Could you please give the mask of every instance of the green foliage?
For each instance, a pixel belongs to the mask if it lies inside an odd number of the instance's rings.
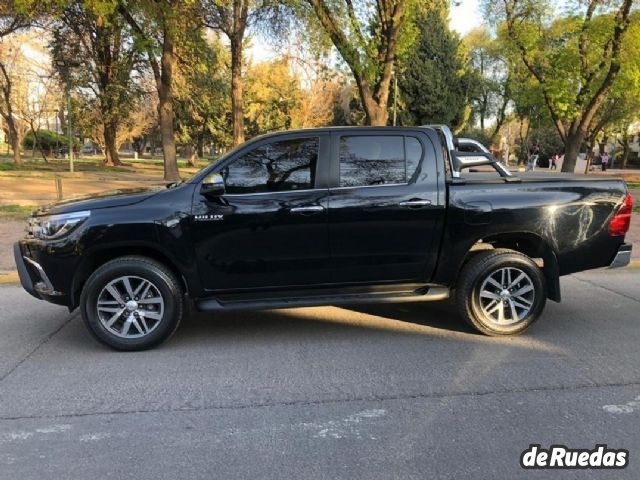
[[[417,30],[416,44],[398,66],[399,76],[399,85],[403,107],[400,117],[401,124],[410,125],[417,125],[429,123],[440,123],[458,126],[464,124],[468,113],[469,93],[473,86],[473,77],[468,68],[468,60],[458,35],[450,30],[448,24],[448,10],[446,2],[440,2],[430,8],[421,9],[416,13],[415,22]]]
[[[297,79],[290,75],[288,60],[278,60],[273,62],[267,62],[256,65],[248,73],[248,78],[246,84],[245,107],[245,113],[247,120],[246,128],[249,136],[253,136],[271,131],[282,130],[291,128],[292,114],[295,108],[299,105],[301,94]]]
[[[68,137],[49,130],[37,130],[37,141],[32,131],[29,131],[25,136],[22,143],[23,148],[27,149],[31,149],[35,148],[47,152],[55,151],[56,147],[68,146]],[[74,139],[74,145],[79,148],[80,146],[80,142]]]
[[[195,146],[200,150],[205,142],[211,142],[217,147],[227,147],[231,146],[230,123],[230,85],[228,81],[229,73],[228,65],[229,61],[227,49],[218,38],[206,39],[199,34],[183,45],[180,54],[179,70],[174,87],[174,98],[176,121],[176,139],[179,144]]]

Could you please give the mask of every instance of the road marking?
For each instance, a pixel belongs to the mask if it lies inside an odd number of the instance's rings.
[[[21,441],[32,438],[30,437],[66,432],[73,427],[69,424],[60,424],[58,425],[53,425],[49,427],[39,428],[32,431],[18,431],[5,433],[0,435],[0,443],[8,442]]]
[[[300,424],[306,430],[314,430],[313,438],[330,438],[334,439],[353,438],[362,438],[360,424],[364,421],[368,419],[378,418],[386,415],[386,410],[382,409],[371,409],[362,411],[339,420],[333,420],[319,423],[315,422]],[[368,434],[368,438],[374,439],[376,438]]]
[[[622,405],[606,405],[601,408],[610,413],[617,414],[625,414],[632,413],[636,410],[640,409],[640,396],[637,396],[635,399]]]

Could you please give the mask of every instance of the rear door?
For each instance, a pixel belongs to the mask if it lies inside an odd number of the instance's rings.
[[[201,281],[206,290],[245,290],[312,285],[330,282],[330,258],[327,225],[328,191],[326,177],[330,145],[330,134],[284,134],[258,143],[253,148],[245,149],[213,170],[221,173],[225,181],[226,193],[220,198],[207,198],[197,191],[194,198],[192,230]]]
[[[444,198],[438,191],[439,187],[435,148],[428,136],[419,131],[389,130],[341,131],[332,135],[332,166],[330,174],[329,207],[329,234],[333,268],[333,283],[375,283],[405,281],[428,281],[437,260],[440,231],[445,212]]]

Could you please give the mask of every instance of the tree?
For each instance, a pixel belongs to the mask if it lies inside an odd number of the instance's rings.
[[[23,5],[22,2],[17,2],[13,0],[3,0],[0,4],[0,38],[4,37],[27,27],[31,24],[33,17],[33,5]]]
[[[140,68],[141,56],[132,39],[130,26],[113,10],[90,10],[83,0],[75,0],[68,3],[62,11],[53,29],[52,49],[54,65],[58,66],[61,77],[71,81],[71,77],[76,88],[84,89],[90,92],[90,98],[84,102],[89,110],[98,115],[92,115],[92,120],[102,127],[100,135],[93,132],[93,138],[101,138],[99,144],[104,147],[106,165],[120,165],[117,142],[123,124],[130,114],[132,105],[136,104],[142,93],[134,78],[136,70]],[[70,68],[71,64],[78,58],[83,59],[81,68]]]
[[[247,76],[247,88],[246,95],[247,99],[246,112],[249,134],[253,136],[272,131],[290,129],[292,125],[292,114],[299,105],[301,100],[301,93],[298,80],[291,75],[289,62],[287,58],[258,64],[250,69]]]
[[[413,0],[377,0],[375,6],[364,0],[356,3],[352,0],[306,0],[311,7],[318,22],[352,72],[366,116],[367,123],[371,125],[384,126],[388,121],[388,102],[394,67],[398,53],[408,41],[412,34],[407,17],[407,13],[413,5]]]
[[[23,34],[12,34],[4,38],[0,45],[0,115],[4,121],[13,153],[14,162],[18,165],[23,163],[20,149],[22,140],[27,132],[36,123],[36,118],[46,107],[42,97],[44,93],[41,88],[42,83],[39,75],[44,73],[39,66],[32,63],[24,53],[24,47],[31,47],[31,41]],[[34,44],[32,48],[38,48]]]
[[[173,101],[174,91],[174,76],[177,65],[179,44],[188,40],[190,36],[199,33],[197,21],[198,17],[197,6],[195,0],[167,0],[163,1],[143,0],[135,2],[121,0],[118,4],[118,11],[132,28],[137,43],[145,52],[154,77],[158,98],[158,115],[164,160],[164,179],[168,181],[176,181],[180,179],[177,163],[174,121],[175,117]]]
[[[244,142],[245,137],[244,130],[243,83],[242,77],[243,45],[246,28],[250,21],[250,14],[256,11],[251,0],[203,0],[205,25],[210,28],[221,31],[229,38],[231,57],[231,102],[233,137],[233,144],[238,145]]]
[[[546,0],[502,0],[493,3],[485,0],[485,7],[492,17],[505,21],[500,33],[506,44],[525,66],[540,87],[544,102],[555,126],[565,145],[565,159],[562,171],[573,172],[578,154],[594,121],[599,110],[605,102],[621,69],[620,55],[625,42],[630,40],[626,34],[630,24],[632,0],[626,0],[611,2],[607,0],[588,0],[584,8],[579,4],[578,9],[569,16],[552,21],[548,16],[551,9]]]
[[[470,94],[473,113],[479,122],[481,130],[485,132],[487,119],[495,119],[495,123],[489,135],[490,142],[494,142],[502,126],[507,119],[508,107],[512,100],[513,78],[499,42],[492,38],[488,30],[483,27],[471,31],[464,37],[464,43],[469,52],[470,66],[473,78],[471,82]]]
[[[202,0],[202,5],[205,25],[210,28],[221,32],[228,37],[231,56],[231,100],[233,135],[233,144],[238,145],[244,142],[245,137],[244,124],[243,81],[242,75],[243,65],[243,50],[247,29],[253,26],[257,26],[261,23],[273,32],[278,32],[281,25],[280,16],[280,6],[278,2],[267,0]]]
[[[439,0],[419,9],[416,18],[418,37],[412,49],[398,65],[400,93],[404,107],[400,118],[403,124],[414,125],[433,123],[440,123],[463,127],[468,117],[469,95],[472,79],[463,47],[459,38],[448,26],[448,0]]]
[[[204,147],[206,143],[212,143],[218,148],[228,148],[231,144],[231,131],[229,127],[231,114],[230,99],[230,89],[228,79],[228,52],[218,37],[212,35],[211,38],[202,38],[191,46],[190,50],[181,54],[186,59],[180,63],[176,78],[175,98],[177,142],[186,147],[190,154],[190,164],[195,165],[196,158],[204,156]]]

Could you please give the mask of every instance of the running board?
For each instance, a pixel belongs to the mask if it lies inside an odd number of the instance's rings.
[[[196,301],[196,308],[201,312],[241,310],[256,310],[323,306],[327,306],[384,303],[418,302],[443,300],[449,297],[449,289],[445,287],[435,286],[433,287],[424,287],[418,290],[409,292],[399,292],[357,293],[338,295],[324,295],[270,298],[256,298],[245,300],[224,301],[218,298],[204,298]]]

